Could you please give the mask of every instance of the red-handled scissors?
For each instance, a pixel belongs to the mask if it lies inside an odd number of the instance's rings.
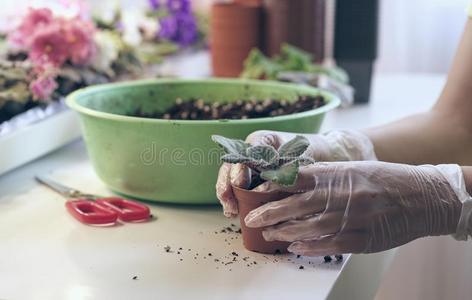
[[[150,210],[147,206],[137,202],[117,197],[103,197],[95,195],[83,193],[77,190],[70,188],[45,177],[39,176],[35,176],[36,181],[47,186],[67,198],[69,198],[65,205],[70,214],[80,221],[86,224],[90,224],[94,225],[115,223],[118,219],[126,222],[147,221],[150,217]]]

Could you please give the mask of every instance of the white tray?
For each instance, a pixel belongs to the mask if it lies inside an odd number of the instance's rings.
[[[0,175],[5,173],[65,145],[81,136],[78,118],[74,112],[68,109],[64,109],[53,114],[37,122],[20,127],[5,135],[0,137]]]

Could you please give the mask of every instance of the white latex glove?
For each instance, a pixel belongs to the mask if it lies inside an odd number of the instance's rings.
[[[276,240],[292,242],[288,250],[297,254],[310,256],[331,255],[339,253],[368,253],[377,252],[397,247],[420,237],[462,233],[467,230],[459,222],[464,199],[471,196],[459,195],[454,182],[463,177],[461,168],[457,165],[423,166],[413,166],[372,161],[346,162],[318,163],[301,169],[295,186],[288,188],[283,188],[270,183],[263,183],[268,190],[281,189],[295,193],[287,198],[261,206],[249,213],[245,219],[246,225],[250,227],[270,226],[263,233],[265,239],[269,241]]]
[[[334,131],[323,134],[307,134],[303,135],[310,141],[310,146],[305,154],[312,157],[317,161],[332,161],[377,160],[372,144],[368,137],[359,131],[348,130],[342,131]],[[230,217],[235,217],[238,213],[238,208],[237,203],[230,184],[247,189],[250,183],[250,170],[242,165],[235,165],[224,163],[220,168],[216,185],[216,190],[217,196],[223,207],[225,216]],[[283,144],[301,134],[271,131],[256,131],[247,137],[246,142],[255,145],[270,145],[277,149]]]

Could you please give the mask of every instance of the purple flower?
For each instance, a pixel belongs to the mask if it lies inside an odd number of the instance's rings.
[[[180,46],[185,47],[190,45],[196,40],[197,36],[197,27],[195,18],[192,14],[184,13],[178,13],[174,15],[166,17],[161,20],[161,26],[160,37],[178,43]]]
[[[160,7],[160,1],[158,0],[149,0],[149,5],[150,5],[152,10],[158,10]]]
[[[190,0],[167,0],[167,7],[170,12],[191,12],[191,5]]]
[[[197,27],[195,17],[191,14],[180,13],[176,15],[178,24],[179,24],[178,29],[178,36],[176,41],[183,47],[191,45],[195,41],[197,37]]]
[[[166,7],[167,15],[160,20],[160,24],[161,28],[159,34],[160,37],[167,40],[178,43],[182,47],[188,46],[195,42],[197,35],[197,27],[196,20],[192,12],[190,0],[167,0]],[[155,1],[157,4],[157,0],[153,0]],[[152,0],[150,0],[151,4]]]
[[[162,38],[170,40],[174,40],[177,35],[178,31],[178,26],[177,19],[176,17],[171,15],[164,18],[160,21],[161,28],[159,34]]]
[[[116,22],[115,27],[117,31],[122,32],[126,29],[125,28],[123,21],[120,20]]]

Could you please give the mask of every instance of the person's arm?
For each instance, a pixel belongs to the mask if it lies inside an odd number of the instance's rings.
[[[316,161],[343,161],[378,160],[390,162],[413,164],[438,164],[453,163],[463,165],[472,165],[472,81],[467,80],[472,77],[472,21],[468,20],[467,24],[446,85],[440,98],[432,110],[419,114],[376,128],[367,129],[362,132],[350,131],[336,131],[325,134],[306,135],[310,142],[310,154]],[[220,169],[218,180],[216,185],[217,195],[224,208],[225,216],[236,216],[238,212],[237,203],[232,191],[232,185],[241,186],[248,183],[248,173],[239,166],[224,164]],[[271,131],[257,131],[248,136],[247,141],[252,144],[268,144],[277,148],[280,144],[294,137],[294,134]]]
[[[455,163],[465,165],[472,165],[472,36],[472,20],[468,19],[467,23],[457,52],[448,76],[447,82],[439,99],[431,111],[413,116],[380,127],[364,130],[373,142],[376,154],[379,160],[393,162],[416,164],[426,164]]]
[[[462,166],[462,168],[465,184],[467,191],[471,196],[472,194],[472,167],[470,166]]]

